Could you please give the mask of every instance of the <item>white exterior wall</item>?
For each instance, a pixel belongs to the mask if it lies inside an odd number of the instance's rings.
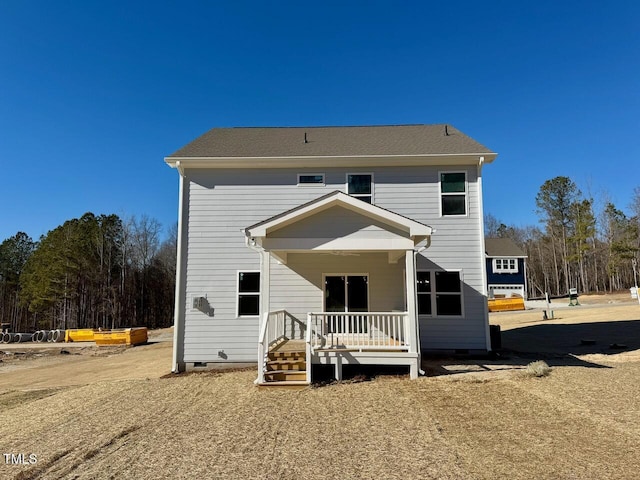
[[[284,309],[300,320],[305,321],[307,312],[323,312],[323,275],[368,274],[369,298],[369,311],[376,312],[406,311],[406,303],[404,299],[404,261],[389,264],[387,253],[363,253],[356,256],[342,256],[318,253],[301,253],[297,254],[289,254],[287,265],[280,265],[272,260],[271,271],[271,310]]]
[[[188,198],[186,225],[188,236],[186,240],[187,259],[185,269],[184,362],[256,361],[259,317],[236,317],[237,271],[259,271],[260,255],[246,246],[242,229],[335,190],[346,191],[346,173],[374,173],[374,204],[436,228],[431,245],[418,259],[418,270],[425,266],[462,271],[464,283],[464,318],[425,318],[420,320],[422,349],[485,349],[486,300],[484,296],[482,236],[477,191],[476,166],[446,168],[432,167],[288,169],[185,170]],[[370,273],[370,298],[380,303],[370,305],[370,310],[404,310],[403,262],[389,265],[384,254],[377,254],[383,261],[376,261],[367,254],[360,257],[302,254],[291,254],[287,267],[272,261],[271,310],[286,309],[296,316],[322,309],[322,295],[317,283],[322,273]],[[439,171],[462,171],[467,171],[468,189],[468,214],[463,217],[440,217]],[[298,173],[325,173],[325,186],[297,186]],[[214,314],[204,313],[190,308],[193,296],[206,296]],[[309,278],[300,278],[293,274],[298,270]]]
[[[478,200],[477,166],[467,167],[408,169],[412,172],[403,185],[404,169],[386,175],[390,183],[381,185],[377,190],[376,201],[379,205],[435,228],[430,247],[417,256],[417,271],[439,269],[460,271],[463,282],[463,318],[420,316],[420,330],[421,346],[422,350],[455,349],[486,350],[486,292],[483,278],[484,254],[482,243],[482,232],[479,221],[482,216]],[[467,216],[440,216],[439,172],[465,171],[467,175]],[[402,195],[393,194],[397,189]]]

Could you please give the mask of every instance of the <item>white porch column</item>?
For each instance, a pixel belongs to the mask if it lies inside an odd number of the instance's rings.
[[[270,308],[270,255],[268,251],[260,250],[260,299],[259,304],[260,316],[258,342],[258,356],[257,360],[258,366],[258,376],[255,383],[260,384],[264,383],[265,358],[267,354],[268,345],[264,343],[263,332],[265,325],[268,320]]]
[[[408,330],[410,346],[410,352],[418,352],[418,361],[410,366],[410,379],[417,379],[420,365],[419,326],[418,324],[416,286],[416,268],[414,250],[406,250],[405,257],[406,285],[408,321]]]
[[[260,253],[261,260],[260,291],[260,306],[261,318],[267,318],[265,317],[270,311],[270,256],[269,252],[262,250]]]

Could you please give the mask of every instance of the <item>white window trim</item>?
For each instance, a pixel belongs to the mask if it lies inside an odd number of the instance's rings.
[[[370,196],[372,206],[375,202],[375,198],[374,194],[375,190],[375,181],[373,172],[347,172],[345,175],[345,193],[355,198],[359,198],[366,197]],[[349,194],[349,184],[348,179],[349,175],[370,175],[371,179],[371,194]]]
[[[236,270],[236,291],[235,300],[236,318],[259,318],[260,314],[261,296],[262,294],[261,289],[257,292],[242,293],[244,295],[254,295],[258,296],[259,311],[257,315],[240,315],[239,308],[239,297],[241,293],[239,289],[240,277],[240,273],[257,273],[261,274],[261,270]],[[260,283],[258,288],[260,289]]]
[[[326,180],[325,173],[298,173],[297,176],[297,186],[306,187],[322,187],[326,186]],[[301,183],[300,181],[300,177],[302,176],[321,176],[322,178],[322,182],[320,183]]]
[[[507,273],[511,274],[519,272],[518,263],[518,258],[502,257],[500,258],[495,258],[492,260],[493,274],[502,274]],[[514,267],[502,268],[505,261],[511,262],[512,260],[514,263]],[[501,264],[501,268],[498,268],[498,260]]]
[[[367,312],[371,312],[370,305],[370,277],[369,273],[322,273],[322,311],[325,312],[326,286],[326,277],[341,276],[347,277],[352,276],[367,276]],[[347,291],[345,291],[345,303],[347,303],[348,299]],[[347,309],[344,313],[350,313]],[[345,308],[348,308],[348,305],[345,305]],[[340,313],[338,312],[330,312],[333,313]],[[345,284],[345,288],[347,288],[346,283]],[[352,313],[358,313],[357,311]]]
[[[418,269],[417,272],[428,272],[430,275],[430,281],[432,288],[430,292],[428,292],[431,298],[431,314],[419,314],[419,317],[430,318],[456,319],[465,317],[464,285],[464,277],[462,269],[437,270],[423,269]],[[437,309],[436,296],[439,292],[436,291],[436,284],[435,275],[436,271],[442,271],[450,273],[456,272],[459,274],[460,288],[460,292],[440,292],[440,294],[451,295],[459,295],[461,304],[461,315],[437,315]],[[418,295],[417,288],[416,284],[416,295]],[[425,295],[426,293],[421,294]]]
[[[466,170],[444,170],[442,171],[438,171],[438,181],[439,203],[439,211],[440,217],[469,217],[469,188],[468,175]],[[442,188],[441,181],[442,174],[448,174],[451,173],[463,173],[465,177],[465,189],[464,193],[460,192],[442,192]],[[445,196],[464,195],[465,199],[465,214],[444,214],[442,210],[442,199],[443,195]]]

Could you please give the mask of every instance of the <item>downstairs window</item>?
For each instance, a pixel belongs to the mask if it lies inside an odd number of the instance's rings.
[[[260,272],[238,272],[238,286],[237,290],[238,294],[237,308],[238,316],[259,316],[260,300]]]
[[[462,299],[461,276],[460,272],[456,271],[419,271],[416,273],[417,281],[416,289],[417,293],[418,315],[428,315],[443,316],[462,316]]]

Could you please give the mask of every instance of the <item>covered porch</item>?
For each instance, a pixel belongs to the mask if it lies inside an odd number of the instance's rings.
[[[382,312],[350,313],[308,312],[306,322],[300,322],[285,310],[281,310],[267,314],[259,340],[259,359],[263,359],[263,366],[259,369],[257,383],[261,384],[270,381],[311,382],[311,364],[327,364],[334,365],[335,379],[342,380],[342,366],[346,364],[405,365],[409,367],[412,379],[418,376],[418,356],[417,345],[411,331],[412,326],[407,312],[386,313]]]
[[[247,245],[260,253],[260,331],[258,341],[258,384],[306,384],[311,382],[311,364],[333,365],[336,379],[342,379],[342,365],[406,365],[412,378],[418,377],[420,350],[416,309],[415,252],[428,246],[431,231],[428,226],[338,192],[325,196],[245,229]]]

